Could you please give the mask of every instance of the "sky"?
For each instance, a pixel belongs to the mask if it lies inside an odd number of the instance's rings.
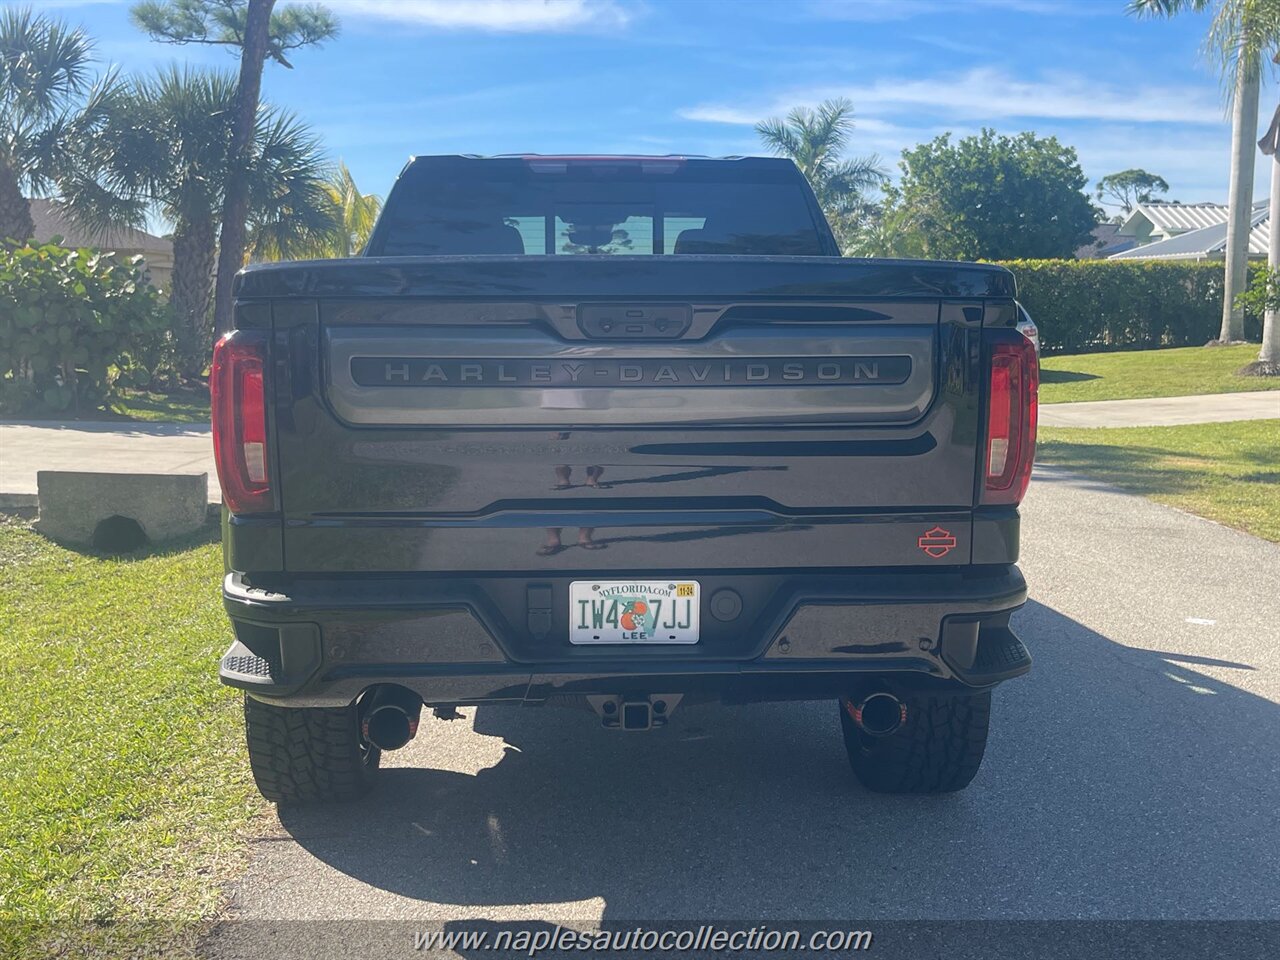
[[[384,195],[407,158],[413,154],[518,153],[761,154],[753,123],[837,95],[853,101],[856,122],[849,155],[877,154],[893,174],[903,150],[948,131],[959,137],[990,127],[1008,135],[1027,129],[1074,147],[1089,179],[1137,166],[1161,175],[1170,183],[1169,200],[1226,202],[1230,130],[1221,81],[1200,50],[1209,16],[1194,13],[1167,20],[1137,20],[1122,0],[324,0],[341,21],[341,35],[321,47],[294,52],[293,69],[267,64],[263,98],[298,113],[349,168],[361,190]],[[222,48],[158,44],[132,27],[126,0],[0,0],[0,4],[31,5],[84,27],[96,40],[100,63],[143,75],[172,62],[231,71],[236,60]],[[1264,128],[1276,103],[1276,84],[1269,77],[1261,102]],[[1259,162],[1255,197],[1267,194],[1267,167]]]

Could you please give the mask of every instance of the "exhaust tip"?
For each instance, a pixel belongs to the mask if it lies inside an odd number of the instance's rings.
[[[379,750],[389,751],[403,748],[417,734],[423,703],[417,694],[396,685],[383,685],[370,690],[361,701],[361,732],[365,741]]]
[[[371,744],[381,750],[390,751],[404,747],[414,736],[416,726],[409,714],[396,705],[384,705],[374,709],[365,717],[363,734],[365,739]]]
[[[896,732],[906,721],[906,705],[891,693],[881,691],[869,695],[856,705],[852,705],[850,712],[856,724],[866,733],[872,736],[889,736]]]

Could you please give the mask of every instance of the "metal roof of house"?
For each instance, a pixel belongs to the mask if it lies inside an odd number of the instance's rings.
[[[1151,222],[1155,233],[1176,233],[1198,230],[1203,228],[1226,223],[1228,214],[1228,205],[1213,203],[1179,203],[1150,202],[1137,204],[1122,224],[1120,234],[1130,234],[1129,225],[1138,216],[1142,216]],[[1263,200],[1253,203],[1253,210],[1265,209],[1267,201]]]
[[[30,205],[36,240],[43,243],[56,236],[61,237],[63,245],[70,248],[90,247],[148,254],[172,254],[172,241],[136,229],[125,227],[98,233],[85,230],[68,217],[57,202],[44,199],[31,199]]]
[[[1225,255],[1227,225],[1225,221],[1174,236],[1165,240],[1140,246],[1108,256],[1109,260],[1175,259],[1180,260],[1217,259]],[[1254,257],[1267,257],[1270,233],[1268,201],[1255,202],[1249,238],[1249,256]]]
[[[1135,211],[1139,211],[1150,220],[1157,230],[1162,232],[1171,231],[1192,231],[1227,222],[1228,207],[1224,204],[1204,203],[1178,204],[1161,204],[1139,204]]]

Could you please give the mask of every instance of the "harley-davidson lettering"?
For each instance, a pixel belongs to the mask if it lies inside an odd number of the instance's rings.
[[[450,387],[609,387],[622,386],[677,387],[767,385],[816,385],[897,384],[906,381],[911,371],[911,358],[906,356],[881,356],[873,357],[777,357],[750,359],[696,359],[677,361],[658,359],[539,360],[513,359],[508,360],[357,357],[351,360],[352,379],[361,386]]]

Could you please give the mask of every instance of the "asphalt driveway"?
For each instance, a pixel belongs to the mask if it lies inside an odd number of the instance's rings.
[[[934,956],[933,950],[894,952],[887,937],[913,937],[893,920],[1263,920],[1270,924],[1220,931],[1249,941],[1220,955],[1255,956],[1270,949],[1280,915],[1280,547],[1200,519],[1045,468],[1039,471],[1024,511],[1024,566],[1034,598],[1016,621],[1035,658],[1033,673],[998,690],[986,763],[969,790],[944,798],[888,798],[861,791],[847,771],[832,703],[684,709],[662,730],[644,736],[603,731],[585,713],[556,709],[469,709],[461,722],[427,721],[411,748],[388,756],[384,783],[363,807],[280,810],[278,826],[256,844],[256,862],[235,890],[233,909],[204,946],[212,956],[412,956],[411,927],[539,921],[581,929],[751,924],[824,926],[881,931],[874,956]],[[1003,926],[981,956],[1051,956],[1067,936],[1098,939],[1097,957],[1138,955],[1115,947],[1115,928]]]

